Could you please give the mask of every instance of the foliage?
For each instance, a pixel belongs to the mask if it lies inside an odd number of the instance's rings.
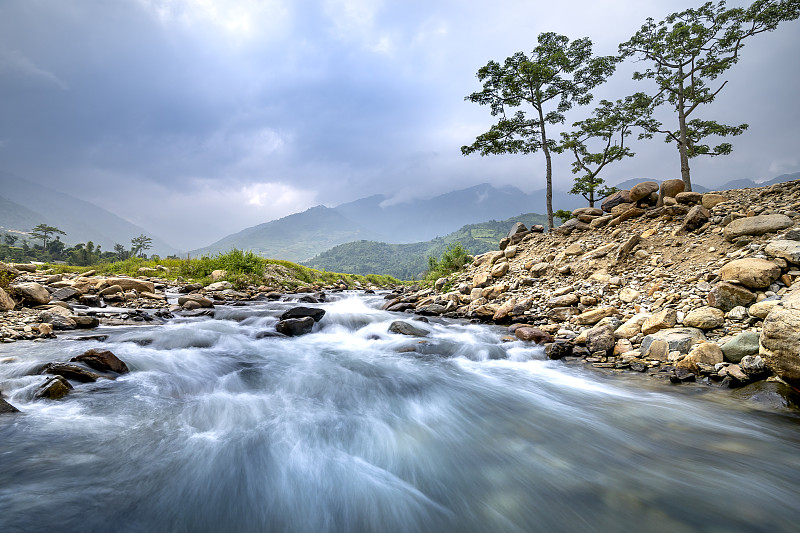
[[[40,223],[28,233],[34,238],[42,241],[42,249],[47,249],[47,243],[51,235],[66,235],[66,233],[55,226],[51,226],[43,223]]]
[[[131,239],[131,250],[130,254],[133,256],[138,256],[136,255],[144,256],[144,251],[150,249],[152,245],[152,238],[149,237],[141,233],[138,237]]]
[[[561,223],[565,222],[570,219],[574,218],[571,211],[560,209],[555,212],[554,211],[554,216],[558,218],[563,222]]]
[[[425,277],[425,281],[434,281],[439,278],[448,276],[454,272],[459,270],[472,259],[467,250],[459,242],[449,245],[438,260],[433,256],[428,256],[428,271]]]
[[[798,18],[800,14],[800,2],[796,0],[758,0],[747,8],[727,8],[723,0],[716,3],[708,2],[699,8],[671,14],[656,24],[651,17],[631,39],[619,46],[622,57],[634,56],[650,63],[648,68],[633,75],[634,80],[652,79],[656,84],[657,92],[653,99],[655,104],[669,103],[676,110],[678,120],[677,129],[664,128],[660,123],[655,123],[649,131],[664,134],[666,142],[677,144],[680,156],[682,177],[687,191],[691,190],[689,159],[701,155],[727,155],[733,150],[731,143],[722,143],[713,147],[702,142],[709,136],[723,137],[739,135],[745,131],[747,124],[733,126],[698,118],[689,119],[700,105],[711,104],[728,81],[712,87],[713,81],[739,61],[739,54],[746,38],[764,32],[774,30],[781,22]]]
[[[553,229],[552,198],[552,173],[551,152],[556,145],[547,135],[547,124],[562,124],[565,120],[564,113],[576,105],[586,105],[593,99],[590,91],[614,72],[617,58],[610,56],[592,58],[592,41],[587,37],[570,42],[565,36],[549,32],[538,35],[538,43],[529,57],[521,51],[507,58],[502,66],[493,60],[479,70],[476,77],[483,83],[483,90],[467,96],[465,100],[490,106],[491,114],[500,118],[488,131],[478,136],[473,144],[460,148],[465,156],[478,151],[481,155],[516,153],[528,154],[542,150],[546,160],[547,205],[548,227]],[[522,109],[511,114],[511,110],[525,104],[532,107],[534,112],[529,115]]]
[[[638,93],[612,103],[603,99],[590,117],[574,123],[572,131],[561,133],[562,142],[554,149],[559,153],[566,151],[572,152],[575,158],[572,167],[572,173],[581,175],[575,177],[574,184],[569,193],[582,195],[589,203],[589,207],[594,207],[595,202],[617,191],[615,187],[605,187],[603,179],[599,177],[600,172],[609,164],[634,155],[629,146],[625,146],[625,140],[632,132],[632,128],[638,126],[646,130],[639,135],[639,139],[653,137],[647,128],[652,126],[652,100],[642,93]],[[593,145],[595,151],[590,151],[589,142]]]

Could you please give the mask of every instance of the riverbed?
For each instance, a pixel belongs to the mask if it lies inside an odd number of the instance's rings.
[[[262,302],[236,307],[218,306],[214,317],[177,318],[162,326],[102,328],[106,340],[73,341],[67,334],[54,341],[0,344],[0,389],[21,414],[0,416],[0,531],[214,531],[402,531],[473,532],[632,531],[665,532],[796,531],[800,518],[800,421],[797,411],[764,409],[707,386],[676,386],[637,375],[611,376],[547,359],[540,347],[520,342],[503,343],[501,328],[441,319],[413,323],[429,332],[423,339],[388,332],[394,320],[413,320],[410,315],[379,311],[382,297],[345,294],[315,306],[327,311],[312,333],[298,337],[270,337],[280,314],[297,302]],[[113,351],[132,370],[116,379],[78,385],[61,401],[36,400],[33,393],[44,378],[34,373],[46,362],[65,361],[93,347]]]

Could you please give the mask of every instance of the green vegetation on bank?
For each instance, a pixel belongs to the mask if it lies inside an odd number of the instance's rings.
[[[451,234],[428,241],[405,244],[392,244],[364,240],[338,245],[308,261],[302,263],[312,268],[357,274],[379,273],[406,280],[423,278],[430,269],[428,257],[441,257],[450,246],[459,243],[468,254],[477,255],[495,249],[500,239],[504,237],[515,222],[521,222],[529,226],[537,224],[546,224],[547,220],[545,216],[533,213],[527,213],[501,221],[492,220],[487,222],[466,225]]]
[[[439,259],[433,256],[428,257],[428,271],[425,277],[425,281],[430,282],[434,282],[439,278],[448,276],[454,272],[459,271],[463,266],[472,261],[472,257],[460,243],[450,244]]]
[[[329,285],[343,280],[348,286],[353,286],[357,282],[363,285],[372,284],[383,286],[399,283],[398,279],[383,275],[359,275],[321,271],[287,261],[265,259],[250,251],[234,250],[228,253],[191,259],[182,259],[172,258],[157,260],[132,257],[121,261],[101,263],[89,266],[47,265],[55,273],[96,271],[101,274],[158,277],[175,280],[180,277],[187,281],[194,281],[205,285],[212,282],[211,274],[216,270],[223,270],[227,273],[220,280],[230,281],[236,289],[243,289],[250,285],[289,289],[307,285]]]

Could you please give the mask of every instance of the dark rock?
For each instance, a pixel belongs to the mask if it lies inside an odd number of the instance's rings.
[[[283,334],[276,331],[264,331],[256,333],[255,338],[257,339],[277,337],[283,337],[287,336]]]
[[[73,387],[66,379],[61,376],[48,377],[37,390],[35,394],[35,398],[41,398],[55,400],[62,398],[69,393],[69,391],[73,389]]]
[[[306,295],[297,299],[298,302],[303,303],[319,303],[319,300],[313,296],[307,295]]]
[[[79,362],[85,364],[91,368],[99,371],[108,372],[112,372],[122,374],[129,372],[127,365],[114,354],[110,351],[104,350],[91,349],[78,356],[71,359],[70,362]]]
[[[428,335],[428,331],[422,328],[420,328],[406,321],[394,321],[389,327],[389,332],[405,335],[420,337],[425,337]]]
[[[744,373],[750,378],[755,379],[767,375],[769,371],[763,359],[758,355],[749,355],[743,357],[739,363],[739,366]]]
[[[545,353],[549,359],[556,360],[571,356],[573,352],[573,346],[571,342],[559,339],[554,342],[545,345]]]
[[[713,307],[719,308],[726,312],[738,306],[747,306],[756,300],[756,295],[744,287],[725,282],[719,282],[712,288],[707,297],[708,304]]]
[[[311,332],[315,321],[310,315],[302,318],[291,318],[279,321],[275,327],[278,332],[288,336],[297,336],[309,333]]]
[[[612,208],[618,205],[625,203],[631,203],[630,191],[626,190],[621,190],[609,196],[602,202],[601,207],[604,212],[611,212]]]
[[[4,399],[0,398],[0,414],[6,414],[19,412],[19,410]]]
[[[203,285],[198,283],[190,283],[192,284],[187,284],[179,288],[179,292],[182,293],[189,293],[193,291],[199,290],[203,288]]]
[[[47,374],[58,375],[70,380],[82,382],[93,382],[102,376],[81,366],[72,364],[55,362],[46,364],[39,372],[39,374]]]
[[[686,215],[680,229],[681,232],[687,232],[696,230],[705,224],[711,216],[710,211],[701,205],[694,205]],[[678,208],[682,208],[683,206],[678,205],[670,207]]]
[[[60,301],[64,301],[74,297],[75,295],[79,294],[77,290],[69,287],[64,287],[57,290],[51,294],[51,300]]]
[[[742,400],[753,402],[771,411],[784,408],[796,407],[800,406],[800,394],[787,385],[777,382],[758,381],[749,384],[731,393],[733,397]]]
[[[280,318],[281,320],[285,320],[293,318],[298,318],[311,317],[315,322],[319,322],[322,319],[326,312],[324,309],[307,307],[296,307],[288,310],[283,313]]]
[[[77,328],[84,329],[89,329],[94,328],[99,326],[99,319],[93,316],[78,315],[70,317],[75,323]]]
[[[548,333],[545,332],[538,328],[532,327],[524,326],[516,329],[514,333],[517,338],[524,341],[540,344],[550,343],[554,341],[553,337]]]
[[[680,383],[691,382],[695,382],[696,378],[695,374],[683,368],[675,368],[673,372],[669,377],[670,381],[677,384]]]
[[[430,304],[417,309],[417,312],[422,315],[435,316],[441,315],[446,312],[446,307],[442,305],[438,304]]]
[[[600,326],[592,328],[586,332],[586,347],[592,352],[602,352],[607,353],[613,350],[616,340],[614,333],[614,329],[610,326]]]
[[[510,239],[516,235],[520,233],[526,233],[530,230],[521,222],[515,222],[510,229],[507,235],[507,238]]]
[[[89,307],[103,307],[100,297],[97,295],[92,295],[86,294],[79,297],[79,301],[80,303]]]

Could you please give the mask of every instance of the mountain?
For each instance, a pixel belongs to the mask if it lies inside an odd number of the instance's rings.
[[[496,248],[499,241],[515,222],[522,222],[528,226],[536,224],[546,225],[546,216],[533,213],[528,213],[500,221],[491,221],[475,224],[465,225],[457,231],[444,236],[422,242],[399,244],[361,240],[336,246],[303,263],[315,269],[356,274],[385,274],[401,279],[416,279],[421,277],[427,268],[427,259],[430,255],[439,258],[449,245],[458,242],[472,254],[479,254]]]
[[[107,251],[112,250],[115,243],[120,243],[128,247],[132,238],[145,234],[152,238],[152,248],[147,252],[162,255],[169,255],[179,252],[151,232],[124,219],[97,205],[57,191],[6,172],[0,171],[0,198],[2,207],[11,206],[8,214],[4,208],[0,213],[0,224],[7,229],[29,231],[33,226],[43,223],[55,226],[68,234],[61,239],[72,244],[91,241],[102,246]]]
[[[323,206],[316,206],[303,212],[290,215],[280,219],[250,227],[222,239],[206,247],[191,251],[191,256],[206,255],[229,251],[234,248],[251,251],[270,258],[284,259],[296,262],[308,259],[321,251],[345,242],[364,239],[378,239],[383,238],[377,233],[369,230],[345,217],[336,210]]]

